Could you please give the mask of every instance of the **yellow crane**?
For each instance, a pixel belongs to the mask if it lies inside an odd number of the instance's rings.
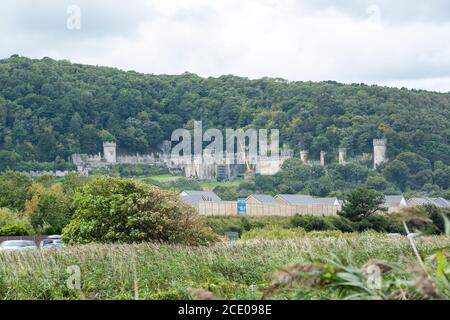
[[[243,150],[244,154],[244,159],[246,166],[246,176],[247,176],[251,177],[253,174],[253,172],[251,168],[248,160],[246,155],[246,151],[241,142],[239,138],[237,138],[237,140],[240,146],[241,150]]]

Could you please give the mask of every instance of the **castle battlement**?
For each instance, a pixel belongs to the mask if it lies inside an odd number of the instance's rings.
[[[386,147],[387,144],[387,140],[385,139],[374,139],[373,142],[373,146],[381,146]]]
[[[116,155],[116,148],[117,146],[115,142],[103,142],[103,157],[100,153],[97,155],[75,154],[71,156],[73,163],[81,170],[106,167],[115,164],[124,164],[163,165],[173,172],[183,172],[186,177],[195,177],[210,180],[215,179],[219,175],[226,175],[229,180],[246,171],[246,163],[250,166],[253,172],[268,175],[276,174],[280,169],[284,161],[294,156],[292,150],[282,149],[278,158],[267,156],[249,156],[247,152],[229,153],[225,151],[219,154],[189,155],[172,155],[170,152],[170,141],[165,141],[161,146],[162,152],[142,155],[138,153],[133,155]],[[355,162],[363,162],[373,158],[375,168],[382,163],[387,161],[386,155],[387,145],[387,139],[373,139],[373,155],[365,153],[361,155],[356,156],[351,159],[346,159],[346,148],[339,148],[339,163],[343,165]],[[312,165],[325,166],[325,151],[320,151],[320,160],[312,160],[308,159],[309,152],[306,150],[300,150],[300,157],[303,162],[308,165]]]

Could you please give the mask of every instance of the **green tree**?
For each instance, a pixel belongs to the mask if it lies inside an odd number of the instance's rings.
[[[433,177],[436,185],[437,185],[444,189],[449,189],[450,187],[450,167],[445,167],[447,168],[437,169],[435,172]]]
[[[8,171],[0,174],[0,207],[5,207],[9,208],[13,210],[22,211],[24,208],[25,202],[31,197],[30,188],[32,184],[32,179],[24,175],[12,171]]]
[[[379,191],[384,191],[389,188],[390,188],[391,184],[387,181],[386,180],[383,176],[379,175],[374,175],[376,176],[369,176],[366,181],[366,187],[369,189],[371,189]]]
[[[99,177],[85,184],[75,195],[73,206],[75,210],[71,222],[63,230],[63,239],[68,243],[81,243],[98,242],[107,243],[116,242],[129,243],[151,241],[161,241],[171,243],[181,243],[189,245],[205,244],[216,240],[216,237],[205,223],[196,213],[194,208],[180,200],[176,193],[143,184],[134,180],[108,177]]]
[[[377,212],[384,212],[388,210],[383,206],[385,198],[383,194],[374,190],[359,187],[352,191],[346,196],[346,200],[341,210],[338,214],[352,221],[360,221],[369,217]]]
[[[386,179],[391,182],[393,183],[403,191],[405,190],[407,185],[409,174],[409,170],[407,165],[403,162],[399,160],[394,160],[386,165],[386,166],[383,173]]]
[[[25,224],[27,223],[26,219],[17,212],[9,209],[7,208],[0,208],[0,227],[3,226],[14,224]]]
[[[419,172],[420,171],[427,170],[431,169],[430,161],[427,159],[415,153],[411,152],[403,152],[398,155],[396,159],[397,160],[401,161],[406,164],[410,173],[415,174]]]
[[[71,215],[70,207],[71,197],[63,192],[63,186],[59,183],[51,185],[48,189],[39,184],[36,184],[31,188],[34,194],[31,200],[27,204],[27,213],[31,218],[31,223],[34,229],[42,233],[51,234],[60,234],[63,228],[69,223]]]
[[[0,171],[8,170],[12,170],[15,169],[17,161],[17,154],[14,152],[9,151],[5,150],[0,150]]]

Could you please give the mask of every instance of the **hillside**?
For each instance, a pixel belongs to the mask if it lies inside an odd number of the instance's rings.
[[[250,126],[281,129],[283,143],[298,151],[299,146],[308,149],[312,158],[318,158],[320,150],[326,150],[328,159],[336,159],[338,146],[346,146],[350,156],[372,151],[372,138],[383,137],[388,138],[388,157],[393,160],[400,152],[411,151],[429,160],[432,167],[437,160],[450,165],[450,94],[446,94],[362,85],[345,85],[333,82],[290,82],[280,79],[266,79],[253,80],[232,76],[224,76],[217,78],[203,78],[188,73],[176,76],[160,75],[147,75],[110,68],[73,64],[67,61],[57,61],[47,58],[36,60],[15,56],[0,61],[0,157],[2,169],[12,168],[23,162],[52,162],[56,159],[68,159],[72,153],[99,153],[102,139],[111,135],[117,140],[122,152],[145,152],[153,150],[177,128],[189,125],[192,120],[203,120],[204,127],[233,128]]]

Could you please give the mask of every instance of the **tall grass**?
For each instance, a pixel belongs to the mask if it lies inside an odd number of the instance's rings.
[[[10,253],[6,252],[0,253],[0,299],[172,299],[189,298],[189,288],[202,288],[212,291],[218,298],[229,299],[259,299],[270,284],[269,274],[283,266],[294,263],[306,263],[328,259],[331,255],[343,257],[351,256],[354,264],[362,265],[370,259],[381,259],[407,265],[415,260],[415,256],[406,237],[392,237],[377,235],[363,235],[347,238],[321,237],[271,241],[261,240],[220,243],[207,247],[191,247],[157,244],[115,245],[91,245],[71,247],[56,251],[46,250]],[[418,252],[424,257],[434,253],[435,249],[450,245],[450,239],[446,237],[424,237],[416,240]],[[81,270],[81,290],[69,289],[66,284],[69,275],[65,270],[72,265],[78,265]],[[307,298],[327,298],[326,292],[318,292]]]

